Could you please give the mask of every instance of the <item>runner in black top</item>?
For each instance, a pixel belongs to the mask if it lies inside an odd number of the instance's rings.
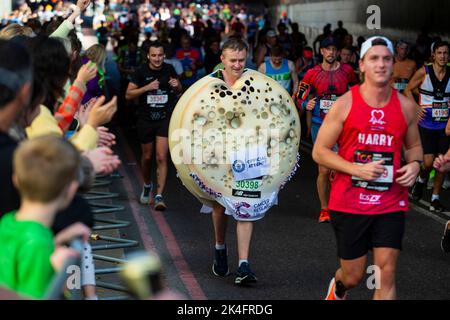
[[[181,84],[174,69],[171,65],[164,63],[164,49],[161,43],[154,42],[149,46],[148,57],[149,62],[137,69],[132,78],[127,89],[126,98],[131,100],[139,97],[139,107],[137,113],[138,118],[137,123],[138,138],[141,144],[142,152],[141,165],[144,178],[144,185],[140,200],[141,204],[146,204],[150,203],[152,199],[151,162],[153,150],[153,143],[156,139],[157,188],[157,194],[155,197],[155,209],[161,211],[166,209],[162,196],[166,180],[167,172],[168,140],[168,129],[171,113],[175,105],[178,95],[181,91]]]

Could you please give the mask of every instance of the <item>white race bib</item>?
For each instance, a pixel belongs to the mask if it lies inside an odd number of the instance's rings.
[[[149,105],[163,105],[167,103],[168,101],[168,95],[148,95],[147,98],[147,104]],[[160,106],[162,107],[164,106]]]
[[[449,108],[447,102],[434,102],[433,104],[432,111],[432,115],[433,121],[440,122],[447,122],[449,117]]]
[[[330,109],[335,102],[336,101],[330,100],[320,100],[320,110],[325,113],[328,113]]]

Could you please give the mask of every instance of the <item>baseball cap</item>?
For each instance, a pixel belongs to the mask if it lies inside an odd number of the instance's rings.
[[[310,50],[304,49],[303,52],[303,57],[306,58],[313,58],[313,54],[312,50]]]
[[[338,47],[338,44],[336,39],[332,37],[328,37],[323,40],[322,40],[320,44],[320,48],[325,48],[329,46],[333,46]]]
[[[368,51],[373,47],[378,45],[382,45],[387,47],[392,54],[393,56],[394,54],[394,50],[392,42],[387,38],[382,36],[374,36],[365,41],[362,45],[360,55],[360,59],[364,59],[363,58]]]
[[[277,33],[273,30],[272,29],[268,31],[266,35],[268,37],[276,37],[277,35]]]

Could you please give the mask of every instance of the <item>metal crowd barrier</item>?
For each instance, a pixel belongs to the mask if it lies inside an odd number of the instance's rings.
[[[110,202],[119,197],[118,193],[94,190],[97,188],[104,188],[110,186],[114,179],[123,177],[117,172],[110,175],[102,175],[96,176],[96,179],[91,190],[83,195],[91,207],[94,214],[94,219],[95,223],[93,229],[94,233],[92,234],[90,239],[92,251],[119,250],[135,247],[139,245],[138,241],[122,238],[107,236],[99,234],[98,232],[125,228],[132,224],[128,221],[101,217],[102,214],[112,213],[117,214],[125,210],[124,206],[116,205],[110,203],[98,202],[103,199]],[[95,275],[117,274],[123,269],[119,265],[123,264],[126,260],[111,256],[97,254],[93,254],[94,261],[103,261],[117,265],[109,268],[95,268]],[[129,299],[128,290],[126,287],[114,283],[110,283],[103,281],[96,281],[97,287],[115,291],[128,294],[123,296],[102,297],[101,300],[122,300]],[[97,242],[102,242],[99,244],[94,244]]]

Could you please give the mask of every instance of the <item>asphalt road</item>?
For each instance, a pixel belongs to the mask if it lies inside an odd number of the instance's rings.
[[[255,286],[242,288],[234,285],[234,275],[223,278],[216,278],[211,271],[214,243],[211,216],[200,213],[201,204],[185,189],[176,175],[174,167],[170,167],[166,189],[164,195],[168,210],[163,213],[154,211],[150,206],[140,205],[138,201],[142,186],[142,179],[138,164],[139,150],[133,128],[116,129],[119,144],[116,149],[124,163],[120,169],[123,179],[115,181],[114,186],[121,195],[120,202],[126,209],[120,218],[132,221],[132,227],[122,230],[123,237],[139,240],[143,249],[156,251],[163,262],[165,280],[168,286],[180,292],[190,299],[237,300],[319,300],[324,298],[330,280],[338,266],[338,261],[334,234],[329,224],[318,224],[319,202],[315,189],[316,167],[307,149],[301,148],[301,167],[295,177],[279,195],[279,206],[272,208],[264,219],[256,223],[251,246],[250,263],[259,280]],[[440,249],[440,240],[446,219],[412,209],[407,215],[406,233],[404,240],[404,249],[398,261],[398,299],[450,299],[450,255],[444,255]],[[231,218],[228,225],[227,242],[229,250],[229,263],[232,271],[236,270],[237,262],[235,223]],[[361,285],[350,292],[349,299],[371,299],[373,292],[365,285],[372,273],[368,273]],[[449,197],[447,191],[443,200],[448,204]]]

